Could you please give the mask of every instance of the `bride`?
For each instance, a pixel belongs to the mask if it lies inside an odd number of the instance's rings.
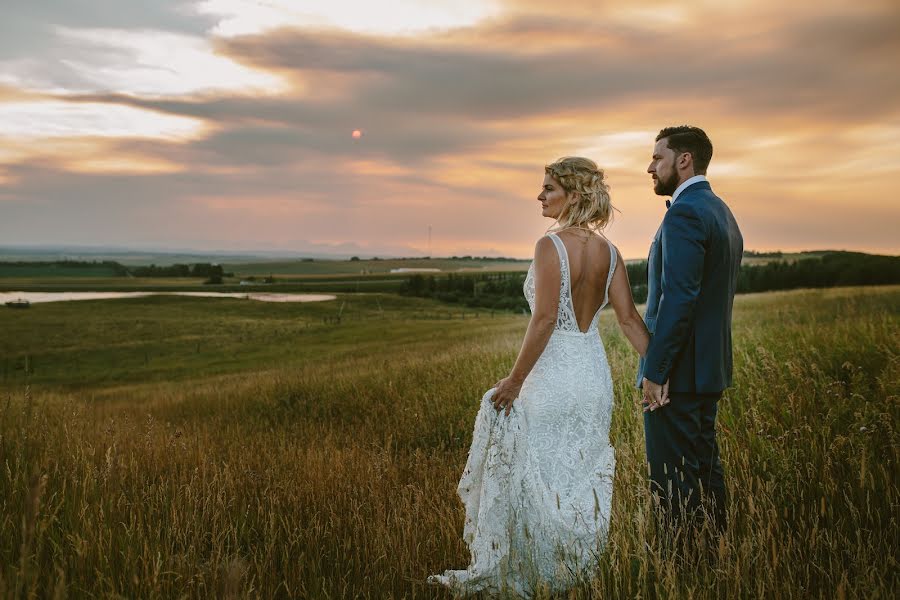
[[[634,305],[627,274],[615,247],[599,233],[610,220],[612,208],[604,173],[589,158],[565,157],[547,166],[539,199],[543,216],[554,219],[557,225],[538,241],[523,289],[532,314],[520,352],[510,374],[485,393],[476,419],[469,457],[457,489],[466,511],[464,538],[472,554],[468,568],[431,576],[428,580],[462,594],[511,592],[528,597],[538,590],[561,591],[589,576],[606,541],[610,518],[615,458],[608,439],[614,396],[609,364],[597,328],[601,308],[611,303],[622,331],[639,354],[645,354],[650,336]]]

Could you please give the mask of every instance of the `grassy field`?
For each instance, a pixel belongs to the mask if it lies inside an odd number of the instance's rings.
[[[306,303],[272,303],[229,298],[219,299],[160,296],[128,299],[37,304],[25,311],[0,309],[0,382],[21,388],[26,381],[25,364],[29,366],[28,380],[34,389],[61,388],[98,393],[104,386],[125,384],[135,386],[168,382],[189,385],[191,381],[211,376],[313,367],[353,357],[389,356],[390,352],[424,340],[447,341],[457,338],[467,341],[475,332],[527,322],[522,316],[446,307],[423,299],[383,295],[340,295],[336,301]]]
[[[423,585],[427,574],[467,564],[462,535],[463,511],[455,495],[481,393],[510,368],[527,321],[523,316],[462,313],[427,301],[375,295],[342,296],[335,302],[289,305],[171,297],[39,305],[28,311],[0,311],[0,359],[4,363],[0,418],[0,597],[211,597],[442,598],[446,594]],[[897,544],[900,358],[900,286],[772,293],[737,297],[735,317],[735,384],[720,408],[721,443],[731,495],[729,528],[716,563],[703,562],[681,570],[663,558],[653,531],[643,472],[643,432],[631,385],[636,359],[607,312],[600,323],[617,386],[612,436],[618,463],[610,540],[594,581],[573,591],[570,597],[677,597],[892,598],[900,591]],[[340,325],[330,320],[344,306]]]

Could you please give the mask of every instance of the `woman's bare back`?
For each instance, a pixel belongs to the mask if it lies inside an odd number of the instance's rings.
[[[568,256],[571,281],[572,301],[578,326],[581,331],[586,331],[597,311],[604,302],[606,286],[611,260],[611,245],[604,237],[581,230],[563,230],[556,235],[563,241]]]

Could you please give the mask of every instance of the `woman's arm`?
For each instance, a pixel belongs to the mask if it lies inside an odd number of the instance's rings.
[[[505,409],[508,415],[525,379],[543,352],[556,325],[559,300],[559,291],[561,279],[559,257],[552,240],[546,236],[538,240],[535,249],[534,266],[535,288],[535,306],[521,347],[516,361],[509,375],[498,383],[492,401],[497,411]]]
[[[645,356],[649,345],[650,336],[643,320],[635,307],[625,264],[619,265],[624,261],[618,260],[609,292],[609,302],[612,306],[616,315],[619,325],[623,333],[640,356]]]
[[[620,327],[626,337],[641,357],[645,356],[649,347],[650,335],[644,322],[637,311],[633,301],[630,284],[625,265],[618,269],[618,264],[624,261],[617,261],[617,266],[609,292],[609,302],[613,307]],[[645,397],[639,403],[643,405],[644,412],[654,410],[669,403],[669,384],[668,379],[662,386],[659,402],[652,401],[647,395],[647,385],[644,386]]]

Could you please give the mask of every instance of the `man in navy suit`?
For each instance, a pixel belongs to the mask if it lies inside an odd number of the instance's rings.
[[[712,190],[705,176],[714,148],[703,130],[690,126],[668,127],[659,132],[648,171],[652,176],[656,195],[671,197],[665,216],[653,241],[648,260],[648,295],[645,319],[652,340],[639,366],[638,387],[643,387],[645,411],[644,420],[651,488],[667,517],[676,525],[695,525],[702,515],[701,507],[707,507],[717,531],[726,528],[726,490],[715,430],[718,402],[724,390],[732,384],[732,350],[731,329],[732,307],[743,250],[742,236],[730,209]]]

